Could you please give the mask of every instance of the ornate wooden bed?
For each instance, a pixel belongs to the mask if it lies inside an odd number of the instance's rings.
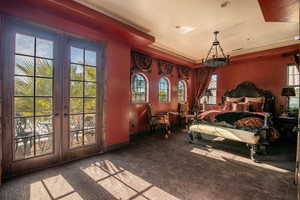
[[[259,149],[265,149],[265,145],[267,145],[269,141],[269,133],[272,126],[271,116],[275,113],[275,98],[270,91],[260,89],[256,87],[253,83],[249,82],[241,82],[236,88],[226,92],[222,98],[222,103],[226,102],[225,101],[226,97],[231,97],[235,98],[242,97],[265,97],[264,105],[264,109],[262,113],[259,113],[263,119],[263,127],[253,129],[245,127],[244,128],[232,126],[224,126],[219,124],[207,122],[207,121],[200,119],[195,120],[189,128],[188,140],[193,143],[198,139],[202,139],[202,134],[221,137],[227,139],[236,141],[246,143],[250,150],[250,158],[256,162],[256,154]],[[245,114],[251,114],[251,112],[245,112]],[[239,112],[239,114],[243,114],[243,112]],[[235,113],[231,111],[232,114]]]
[[[256,87],[254,83],[250,82],[241,82],[236,88],[225,92],[225,93],[222,98],[222,102],[223,104],[227,96],[228,97],[265,97],[265,100],[264,111],[273,114],[275,114],[275,98],[271,91],[260,89]]]

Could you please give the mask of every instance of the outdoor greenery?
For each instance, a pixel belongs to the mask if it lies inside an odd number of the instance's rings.
[[[169,100],[169,82],[164,78],[160,78],[159,83],[159,91],[158,96],[159,94],[159,101],[162,102],[168,102]]]
[[[34,72],[34,63],[33,59],[23,58],[17,58],[21,56],[16,56],[16,61],[15,74],[16,72],[15,81],[15,112],[16,116],[32,116],[34,111],[34,95],[40,97],[36,97],[35,102],[36,115],[52,115],[52,95],[53,87],[52,80],[53,68],[52,61],[43,59],[36,59],[36,76],[46,77],[42,78],[28,77],[33,76],[32,72]],[[34,89],[34,81],[35,83],[35,92]],[[19,77],[18,75],[23,75]]]
[[[43,78],[28,77],[33,75],[34,69],[34,64],[33,59],[26,59],[22,58],[21,62],[17,57],[18,62],[16,62],[15,91],[15,100],[16,116],[32,116],[34,111],[33,107],[34,99],[32,96],[34,95],[34,80],[36,85],[35,92],[35,96],[42,96],[40,97],[36,97],[35,102],[36,115],[48,115],[52,114],[52,95],[53,88],[52,79],[48,79],[53,76],[53,66],[52,61],[43,59],[37,59],[36,72],[36,76],[42,76]],[[96,83],[90,82],[82,82],[83,80],[92,81],[96,81],[96,68],[92,67],[85,67],[85,77],[83,78],[83,65],[72,65],[71,70],[71,80],[75,80],[70,82],[70,97],[96,97]],[[96,98],[70,98],[70,113],[83,113],[83,103],[85,108],[85,112],[91,113],[96,111]]]
[[[15,47],[14,106],[15,146],[16,158],[20,159],[50,152],[52,151],[53,117],[54,108],[54,75],[55,71],[53,63],[53,48],[54,42],[46,39],[17,33],[15,38],[16,40]],[[59,90],[69,96],[70,102],[70,132],[70,136],[75,135],[75,139],[71,136],[71,143],[84,139],[84,144],[94,143],[95,138],[96,106],[96,52],[80,48],[70,47],[71,51],[70,58],[71,63],[70,68],[70,74],[69,91]],[[61,87],[57,81],[55,87]]]

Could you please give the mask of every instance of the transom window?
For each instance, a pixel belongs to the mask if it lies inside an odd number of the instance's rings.
[[[207,89],[210,94],[209,93],[208,100],[208,104],[209,104],[215,105],[216,104],[217,90],[217,81],[218,77],[217,74],[213,74],[211,77],[211,79]]]
[[[134,74],[132,78],[131,88],[132,90],[132,102],[135,103],[142,103],[147,102],[147,89],[148,87],[146,78],[141,74]]]
[[[48,154],[53,152],[53,79],[54,75],[53,64],[54,60],[53,55],[53,41],[31,35],[16,33],[15,36],[15,46],[14,59],[15,63],[14,74],[14,142],[15,147],[14,159],[18,160],[41,155]]]
[[[289,102],[288,103],[289,109],[295,109],[299,108],[299,98],[300,94],[299,85],[300,87],[299,80],[299,71],[296,66],[297,65],[292,64],[290,65],[288,65],[288,86],[290,87],[294,87],[296,92],[296,96],[292,97],[289,98]]]
[[[160,77],[159,84],[159,102],[169,102],[170,100],[169,94],[170,90],[169,82],[166,78],[162,77],[161,79]]]
[[[186,85],[185,81],[182,80],[178,82],[178,101],[181,102],[187,101],[186,100]]]

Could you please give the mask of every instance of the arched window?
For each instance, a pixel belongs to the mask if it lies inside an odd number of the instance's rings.
[[[135,103],[142,103],[147,102],[147,96],[148,84],[147,80],[144,75],[140,74],[134,74],[132,78],[132,82],[131,87],[132,85],[132,102]]]
[[[178,102],[182,102],[186,101],[186,85],[185,81],[182,80],[178,82]]]
[[[161,79],[160,77],[159,84],[159,102],[169,102],[170,98],[170,94],[169,96],[170,90],[169,82],[166,78],[162,77]]]

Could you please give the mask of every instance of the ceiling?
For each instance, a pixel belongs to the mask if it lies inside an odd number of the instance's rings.
[[[75,1],[120,21],[136,28],[155,37],[155,42],[150,47],[178,56],[195,63],[199,62],[207,53],[211,45],[213,38],[213,32],[216,30],[220,31],[219,39],[226,54],[233,56],[261,50],[269,49],[299,43],[299,41],[293,38],[299,34],[299,20],[296,22],[265,22],[264,18],[257,0],[232,0],[228,1],[222,0],[75,0]],[[221,6],[225,2],[226,6]]]

